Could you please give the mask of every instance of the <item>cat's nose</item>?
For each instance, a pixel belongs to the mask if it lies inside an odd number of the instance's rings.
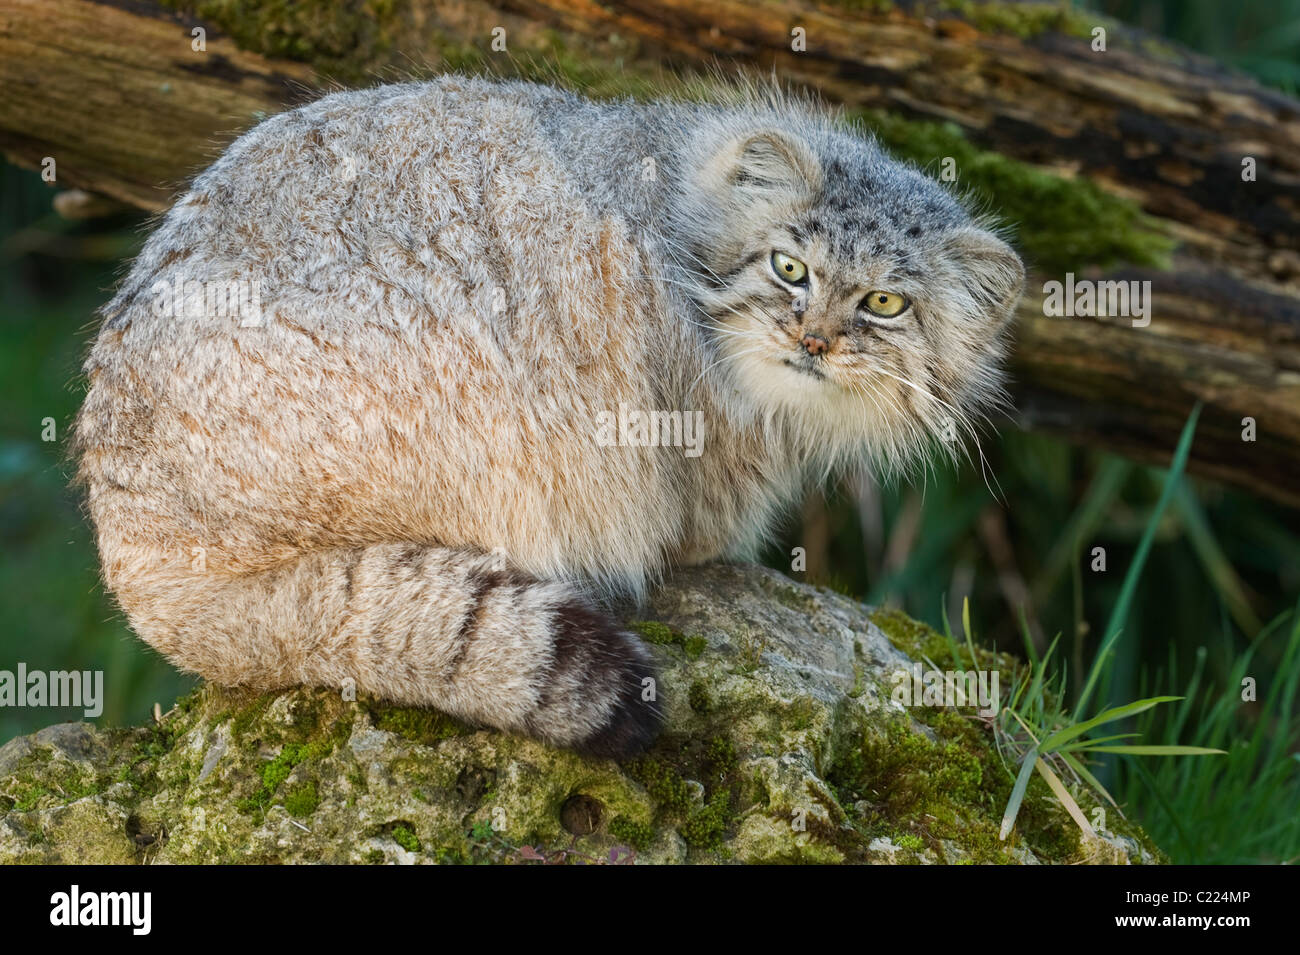
[[[826,352],[829,347],[829,343],[825,338],[812,334],[807,334],[802,338],[801,343],[804,348],[810,355],[817,356]]]

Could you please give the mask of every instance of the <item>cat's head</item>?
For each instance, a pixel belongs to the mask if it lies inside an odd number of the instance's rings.
[[[699,301],[720,356],[719,368],[742,394],[768,409],[781,409],[811,441],[835,450],[865,443],[886,466],[907,466],[934,443],[958,449],[973,435],[973,422],[1000,400],[1006,327],[1022,289],[1025,269],[1012,248],[977,221],[940,184],[887,157],[868,139],[817,122],[793,130],[764,124],[749,130],[727,130],[701,155],[683,187],[685,236]]]

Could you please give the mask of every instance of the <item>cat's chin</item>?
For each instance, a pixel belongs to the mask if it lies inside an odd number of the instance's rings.
[[[761,404],[786,408],[807,406],[813,394],[833,386],[825,373],[800,361],[796,356],[775,350],[750,350],[742,350],[731,358],[731,368],[738,386]]]
[[[821,367],[793,355],[776,350],[766,353],[742,353],[733,359],[732,368],[737,384],[758,405],[783,414],[797,423],[801,430],[822,440],[855,441],[867,438],[878,422],[869,420],[871,408],[851,389],[837,381],[832,369]]]
[[[813,372],[799,358],[773,351],[769,353],[737,356],[732,365],[737,384],[761,407],[779,414],[794,426],[794,432],[804,447],[802,452],[811,459],[840,460],[852,458],[884,459],[893,463],[901,462],[912,446],[911,439],[920,433],[918,426],[903,424],[889,413],[896,406],[886,396],[873,394],[865,383],[857,386],[841,380],[832,367]]]
[[[814,362],[810,362],[803,359],[789,357],[781,359],[781,364],[801,375],[819,382],[827,382],[827,374]]]

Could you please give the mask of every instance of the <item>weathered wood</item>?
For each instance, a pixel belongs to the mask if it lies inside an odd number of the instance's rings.
[[[1023,424],[1066,434],[1076,440],[1101,445],[1150,463],[1167,464],[1178,434],[1194,401],[1204,401],[1192,458],[1198,473],[1244,487],[1265,496],[1300,508],[1300,298],[1262,290],[1228,275],[1189,267],[1171,272],[1127,270],[1108,275],[1112,279],[1152,282],[1151,324],[1135,329],[1130,320],[1117,318],[1055,318],[1043,316],[1041,285],[1025,297],[1019,313],[1018,346],[1013,359],[1017,412]],[[1255,441],[1243,439],[1247,417],[1255,421]]]
[[[299,63],[272,62],[241,50],[206,24],[206,53],[192,50],[191,27],[199,23],[149,3],[78,0],[2,0],[0,12],[0,151],[17,164],[40,169],[46,157],[54,158],[57,184],[97,192],[150,211],[164,208],[183,181],[209,163],[234,136],[305,91],[313,72]]]
[[[1041,286],[1059,275],[1034,275],[1022,309],[1013,368],[1020,422],[1153,461],[1166,461],[1193,401],[1207,403],[1190,469],[1300,507],[1300,103],[1176,48],[1153,45],[1129,28],[1107,23],[1107,52],[1094,52],[1076,23],[1020,39],[945,15],[930,17],[894,8],[882,12],[801,2],[638,0],[594,4],[587,0],[467,0],[449,9],[427,0],[396,0],[394,13],[408,26],[373,67],[430,68],[471,51],[488,62],[492,27],[507,25],[511,54],[547,61],[540,25],[553,26],[569,50],[620,51],[628,81],[655,77],[659,66],[692,69],[726,59],[758,67],[854,108],[881,108],[916,118],[952,120],[980,145],[1068,176],[1085,176],[1164,221],[1180,243],[1173,270],[1086,276],[1150,279],[1154,296],[1151,325],[1139,329],[1120,319],[1056,318],[1043,315]],[[326,83],[310,66],[244,51],[207,23],[207,53],[191,50],[192,19],[142,0],[0,0],[0,150],[26,166],[56,157],[59,186],[95,191],[148,210],[161,209],[178,186],[260,115],[282,108]],[[1256,419],[1258,441],[1242,441],[1243,417]],[[795,26],[806,31],[806,51],[790,48]],[[1242,159],[1254,159],[1256,180],[1242,180]]]

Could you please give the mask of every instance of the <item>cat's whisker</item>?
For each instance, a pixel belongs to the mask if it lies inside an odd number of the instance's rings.
[[[969,419],[968,415],[907,379],[892,374],[881,369],[873,369],[881,373],[915,389],[930,399],[953,413],[953,421],[962,427],[971,438],[979,455],[981,475],[991,495],[1000,500],[1003,499],[1000,484],[993,475],[994,483],[999,483],[997,491],[989,484],[990,469],[980,441],[978,431]],[[968,449],[962,445],[968,463],[973,464]],[[954,453],[949,449],[950,456]]]
[[[725,361],[730,360],[734,361],[746,356],[763,350],[765,343],[760,343],[735,353],[725,353],[707,366],[692,383],[687,389],[688,393],[693,391],[695,387],[704,377],[710,371]]]

